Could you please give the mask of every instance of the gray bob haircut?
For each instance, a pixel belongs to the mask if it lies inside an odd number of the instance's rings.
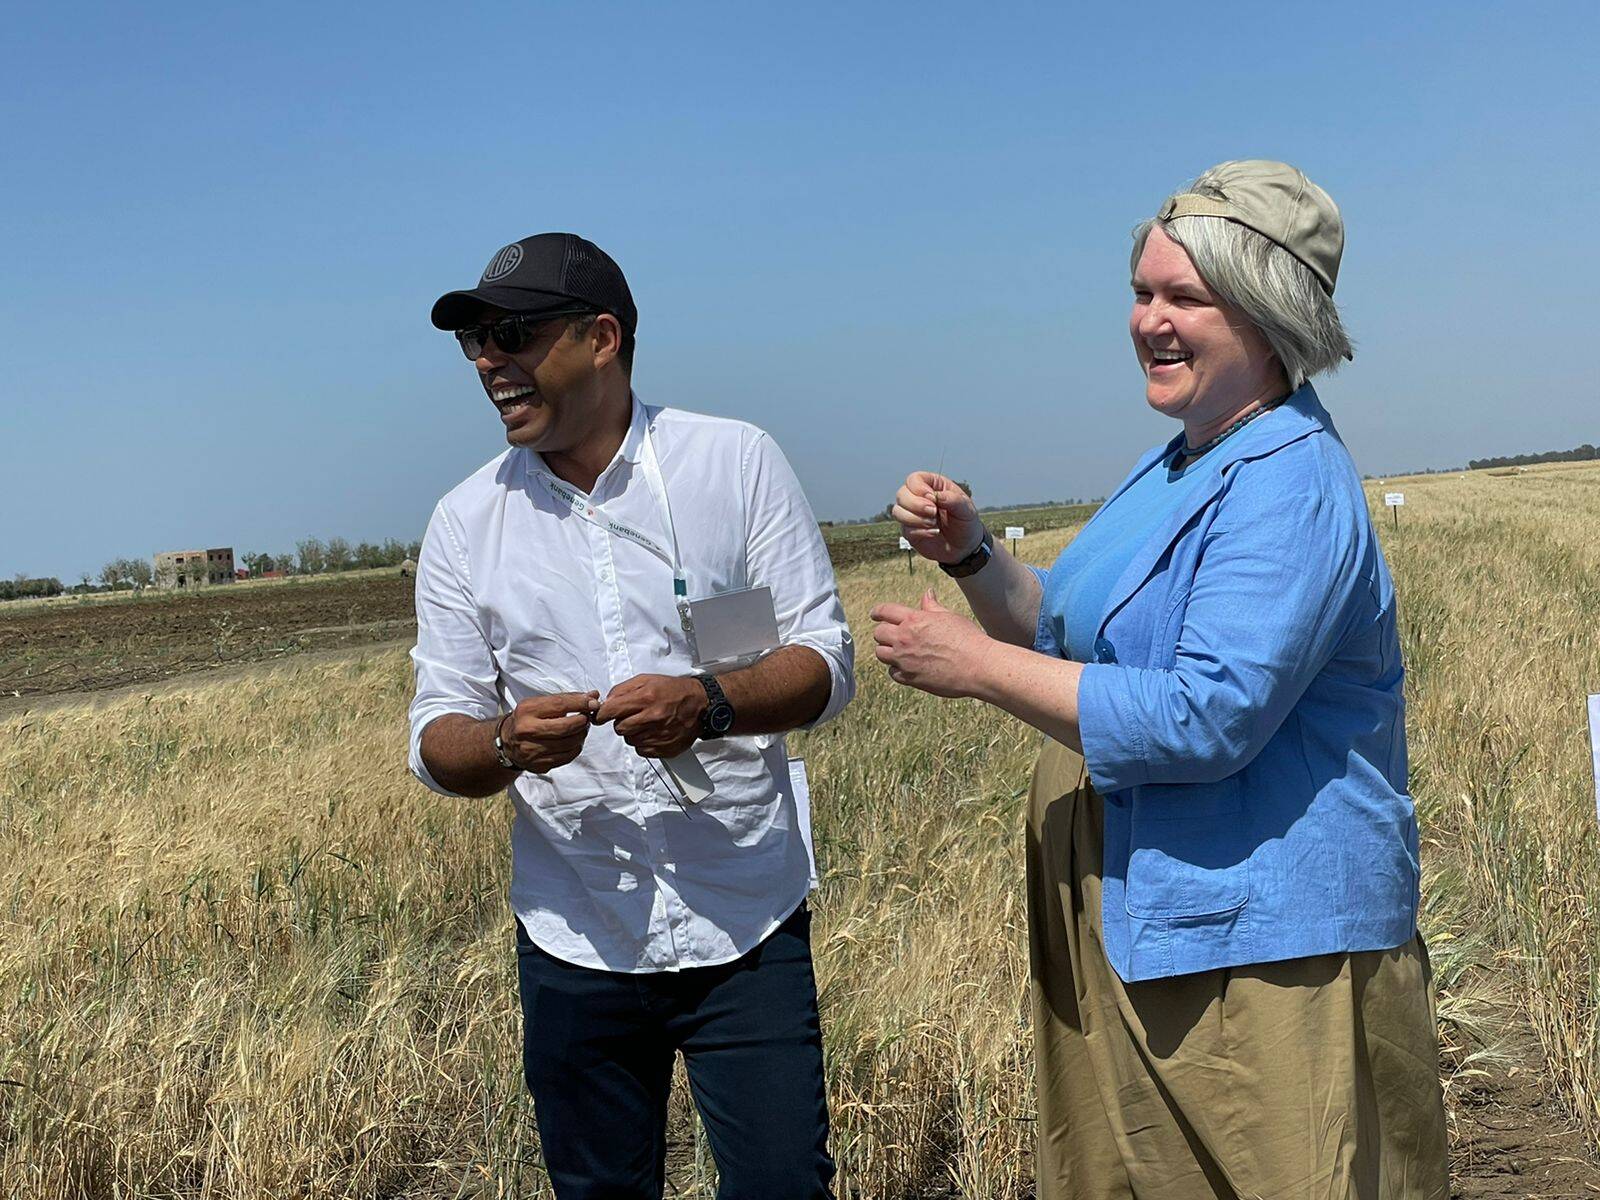
[[[1287,250],[1265,236],[1235,221],[1211,216],[1178,216],[1164,222],[1152,217],[1134,228],[1130,270],[1136,269],[1151,230],[1159,224],[1167,235],[1185,250],[1204,282],[1226,301],[1241,311],[1260,331],[1282,365],[1290,387],[1295,390],[1312,377],[1335,370],[1343,359],[1353,356],[1353,345],[1343,326],[1336,304],[1309,268]],[[1184,191],[1204,195],[1221,195],[1215,187],[1208,188],[1208,171]]]

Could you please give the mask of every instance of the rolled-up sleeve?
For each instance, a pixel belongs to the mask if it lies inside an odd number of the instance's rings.
[[[1037,579],[1041,589],[1041,600],[1038,618],[1036,624],[1033,649],[1037,652],[1054,657],[1064,657],[1059,640],[1055,634],[1052,613],[1052,605],[1048,603],[1051,572],[1041,567],[1024,564]]]
[[[1078,691],[1080,733],[1091,780],[1102,794],[1148,784],[1216,782],[1236,772],[1254,759],[1335,652],[1371,590],[1367,579],[1365,513],[1355,514],[1341,500],[1313,493],[1288,496],[1240,493],[1225,499],[1205,540],[1182,621],[1172,668],[1148,669],[1112,664],[1086,664]]]
[[[808,646],[819,654],[827,665],[831,683],[830,698],[819,716],[800,728],[811,729],[840,714],[854,696],[854,647],[822,534],[799,482],[784,455],[768,435],[757,431],[746,449],[743,467],[746,507],[747,576],[752,586],[771,586],[782,644]]]
[[[417,688],[410,710],[409,768],[428,788],[445,795],[456,795],[434,780],[421,755],[421,738],[426,726],[442,715],[458,713],[482,720],[499,713],[498,672],[472,595],[469,563],[460,538],[442,504],[430,519],[418,561],[415,595],[418,635],[412,654]]]

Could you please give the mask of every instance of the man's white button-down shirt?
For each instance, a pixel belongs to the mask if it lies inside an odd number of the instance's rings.
[[[716,790],[698,805],[680,805],[660,764],[643,759],[608,726],[591,728],[579,758],[544,775],[522,773],[508,791],[514,805],[512,906],[536,945],[564,961],[613,971],[648,972],[727,962],[754,948],[800,904],[808,888],[809,865],[782,737],[731,737],[694,743]],[[436,507],[425,536],[416,577],[416,695],[410,711],[410,769],[430,788],[449,795],[429,774],[419,752],[422,730],[450,712],[486,719],[541,693],[610,689],[640,673],[688,674],[693,660],[676,608],[672,567],[659,556],[575,512],[545,485],[540,454],[512,447],[453,489]],[[645,436],[650,430],[691,598],[747,587],[771,586],[783,644],[811,646],[829,666],[832,694],[816,725],[839,713],[853,696],[853,647],[820,531],[791,467],[768,435],[747,423],[645,406],[635,397],[626,439],[589,494],[595,510],[667,547],[673,545],[666,512],[646,473]]]

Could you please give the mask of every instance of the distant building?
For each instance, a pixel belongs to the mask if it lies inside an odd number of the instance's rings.
[[[155,586],[168,589],[188,589],[234,582],[236,577],[233,551],[231,547],[203,550],[187,550],[158,553],[155,557]]]

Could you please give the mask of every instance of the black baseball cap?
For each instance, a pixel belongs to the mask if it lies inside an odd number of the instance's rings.
[[[614,315],[628,335],[636,333],[637,313],[625,276],[613,259],[593,243],[570,232],[537,234],[505,246],[492,257],[475,288],[446,293],[432,306],[432,325],[442,330],[460,330],[473,324],[485,304],[528,316],[585,306]]]

